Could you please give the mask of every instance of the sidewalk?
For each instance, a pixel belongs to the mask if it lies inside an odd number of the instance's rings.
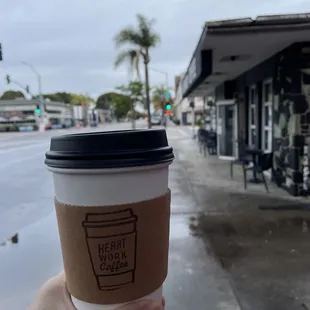
[[[196,198],[192,190],[191,184],[188,179],[180,156],[183,152],[178,149],[178,142],[187,138],[182,135],[176,137],[168,128],[169,141],[175,148],[174,150],[176,158],[170,169],[170,174],[169,185],[172,191],[171,218],[170,248],[169,259],[169,272],[167,280],[164,287],[164,294],[167,300],[166,310],[187,310],[191,309],[198,310],[240,310],[239,306],[231,289],[228,277],[213,255],[209,245],[198,235],[192,230],[193,223],[200,213]]]
[[[244,191],[241,167],[235,166],[234,180],[230,179],[230,167],[228,162],[220,160],[215,156],[209,156],[205,158],[199,154],[197,143],[190,137],[181,139],[174,139],[173,144],[178,162],[182,167],[191,192],[195,200],[198,213],[192,220],[191,228],[194,234],[202,238],[209,249],[205,259],[209,265],[208,257],[212,251],[220,262],[238,300],[242,310],[291,310],[310,309],[310,295],[307,289],[310,283],[307,278],[308,270],[308,258],[310,254],[308,247],[310,218],[310,214],[304,207],[308,208],[310,204],[307,199],[293,197],[272,183],[268,183],[270,193],[266,193],[263,184],[248,184],[248,189]],[[279,211],[275,211],[273,207],[280,207]],[[185,128],[175,128],[177,132]]]

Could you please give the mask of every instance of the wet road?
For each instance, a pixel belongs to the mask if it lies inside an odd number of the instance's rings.
[[[52,133],[30,134],[16,136],[0,136],[1,158],[0,174],[6,177],[1,179],[0,226],[2,239],[18,232],[19,239],[17,245],[8,241],[0,246],[0,309],[21,310],[27,308],[39,287],[49,278],[62,270],[62,262],[55,214],[53,208],[53,191],[51,177],[43,166],[44,152],[48,147],[48,141]],[[227,281],[213,257],[209,255],[204,242],[192,234],[191,227],[193,219],[200,211],[197,202],[182,166],[182,153],[178,151],[178,143],[186,143],[192,148],[191,130],[172,127],[167,130],[170,143],[175,149],[176,160],[171,167],[169,185],[172,191],[172,207],[169,262],[169,274],[164,287],[168,310],[176,309],[183,310],[189,309],[202,310],[209,309],[228,310],[239,310],[227,286]]]
[[[37,132],[0,134],[0,215],[0,241],[11,236],[24,227],[51,213],[53,210],[52,200],[53,194],[52,180],[50,175],[44,166],[44,153],[48,149],[51,136],[66,133],[84,131],[74,129],[70,130],[48,131],[44,133]],[[123,123],[121,124],[109,124],[103,127],[105,130],[126,129],[130,129],[131,123]],[[146,125],[141,122],[137,124],[141,127]],[[92,131],[97,129],[87,129]]]

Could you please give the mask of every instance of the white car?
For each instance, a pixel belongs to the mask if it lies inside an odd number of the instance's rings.
[[[162,120],[161,116],[159,115],[152,115],[151,118],[151,124],[154,125],[160,125]]]

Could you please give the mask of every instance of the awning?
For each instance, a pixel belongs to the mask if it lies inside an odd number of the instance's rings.
[[[250,18],[209,22],[206,23],[189,66],[182,80],[182,98],[189,97],[205,96],[213,93],[213,89],[227,80],[232,80],[290,45],[297,42],[305,42],[310,41],[310,14],[305,14],[278,15],[268,16],[259,16],[254,20]]]

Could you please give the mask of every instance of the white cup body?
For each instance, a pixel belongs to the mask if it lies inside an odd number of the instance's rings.
[[[168,169],[171,162],[167,163],[149,166],[128,168],[104,169],[60,169],[47,167],[53,174],[53,178],[56,198],[59,202],[76,206],[107,206],[131,203],[152,199],[162,196],[167,193],[168,187]],[[103,305],[89,303],[79,300],[72,295],[72,301],[77,310],[114,310],[123,304]],[[162,296],[162,286],[155,291],[140,299],[149,299],[161,301]]]

